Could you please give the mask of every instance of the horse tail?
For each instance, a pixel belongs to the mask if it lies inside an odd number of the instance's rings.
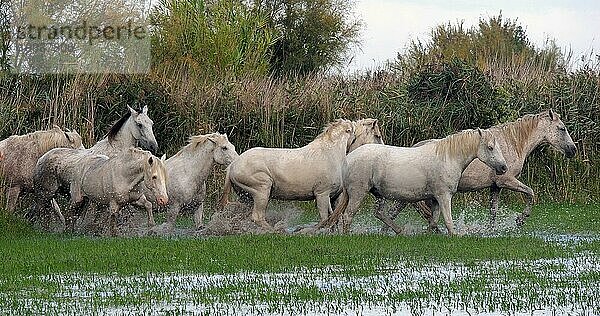
[[[349,201],[349,197],[345,188],[343,187],[342,192],[338,198],[338,202],[332,214],[324,221],[320,223],[316,226],[316,229],[320,229],[326,227],[330,227],[336,223],[339,219],[339,218],[346,209]]]
[[[229,168],[227,168],[227,172],[226,173],[224,187],[222,196],[220,200],[219,207],[222,211],[229,202],[229,195],[231,191],[232,184],[231,183],[229,172]]]

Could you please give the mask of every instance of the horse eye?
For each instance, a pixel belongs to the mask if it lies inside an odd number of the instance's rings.
[[[136,123],[139,128],[142,128],[143,125],[140,123]]]
[[[489,151],[493,151],[494,148],[493,147],[488,145],[488,149]]]
[[[566,127],[562,126],[558,128],[560,131],[566,131]]]
[[[223,152],[224,151],[228,150],[228,148],[226,147],[222,147]]]
[[[155,175],[151,177],[153,178],[151,179],[156,180],[157,178],[157,176]]]

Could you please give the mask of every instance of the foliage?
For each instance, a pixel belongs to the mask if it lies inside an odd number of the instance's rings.
[[[484,71],[498,63],[503,66],[536,64],[541,65],[544,70],[554,70],[564,67],[566,62],[559,48],[552,39],[548,39],[544,48],[537,48],[530,42],[523,28],[516,20],[504,19],[501,14],[486,19],[480,18],[478,25],[467,29],[462,22],[457,24],[448,23],[436,26],[431,32],[429,41],[423,42],[419,39],[413,40],[405,53],[397,55],[396,66],[401,69],[412,68],[431,63],[449,62],[454,59],[459,59],[476,66]]]
[[[268,24],[264,17],[252,10],[242,0],[161,0],[153,12],[151,20],[153,28],[152,51],[155,67],[164,69],[174,73],[185,70],[195,77],[208,78],[216,78],[234,77],[244,74],[264,75],[268,71],[270,48],[274,41],[275,32]]]
[[[361,26],[360,21],[351,18],[352,0],[277,0],[273,1],[255,0],[254,7],[267,16],[271,26],[278,31],[280,35],[272,46],[271,69],[278,76],[296,74],[303,75],[314,71],[325,70],[332,66],[340,65],[344,61],[351,46],[357,44],[357,40]]]
[[[4,72],[8,72],[9,68],[9,64],[10,56],[9,52],[10,38],[10,19],[12,15],[10,5],[11,4],[9,0],[0,0],[0,78]]]

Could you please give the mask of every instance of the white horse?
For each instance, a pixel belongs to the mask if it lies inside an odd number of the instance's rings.
[[[574,157],[577,150],[573,141],[559,115],[550,109],[537,114],[526,115],[513,122],[506,123],[492,127],[488,130],[494,134],[500,146],[507,163],[508,171],[502,175],[497,175],[487,166],[479,160],[474,160],[464,171],[458,184],[458,192],[472,191],[490,188],[490,206],[491,224],[495,223],[498,206],[498,199],[501,189],[507,189],[521,193],[525,196],[527,203],[525,208],[516,220],[518,226],[522,225],[527,217],[529,217],[535,194],[531,188],[517,179],[521,172],[527,158],[533,150],[543,144],[548,144],[565,154],[569,158]],[[429,220],[432,215],[430,208],[431,200],[424,203],[418,203],[422,215]],[[400,202],[390,213],[390,217],[394,219],[405,205]],[[419,146],[428,142],[424,141],[413,146]]]
[[[130,147],[139,147],[144,150],[147,150],[155,154],[158,149],[158,145],[153,132],[153,122],[147,114],[148,109],[145,105],[140,113],[127,105],[129,111],[113,124],[106,137],[105,137],[90,148],[92,152],[109,156],[113,156]]]
[[[106,155],[110,157],[113,157],[132,148],[138,147],[144,150],[147,150],[155,154],[159,147],[153,132],[153,122],[148,115],[148,107],[144,106],[142,110],[138,111],[127,105],[128,112],[117,121],[113,125],[106,136],[89,149],[93,153]],[[155,226],[153,214],[152,204],[143,193],[139,200],[133,204],[144,208],[149,215],[149,226]],[[98,210],[94,209],[90,209],[85,215],[90,217]]]
[[[0,141],[0,148],[3,158],[0,162],[0,174],[9,187],[7,191],[7,208],[9,212],[13,212],[16,206],[17,200],[19,196],[22,192],[32,192],[34,185],[33,179],[34,175],[34,169],[38,159],[49,150],[60,147],[75,148],[83,148],[81,136],[75,131],[65,130],[61,130],[58,126],[54,126],[51,130],[38,131],[24,135],[14,135]]]
[[[215,164],[227,166],[239,157],[233,144],[229,142],[227,135],[216,133],[200,135],[191,137],[189,144],[182,148],[178,153],[166,160],[165,164],[168,176],[167,188],[169,199],[166,222],[151,229],[149,233],[163,234],[172,233],[176,219],[181,209],[195,209],[194,220],[196,229],[200,229],[203,224],[203,206],[206,193],[206,180],[212,171]]]
[[[462,171],[477,157],[499,174],[506,173],[507,167],[499,145],[491,132],[479,130],[468,130],[425,144],[420,147],[408,148],[373,144],[362,146],[347,156],[348,170],[344,178],[344,188],[339,205],[326,224],[331,225],[336,222],[339,216],[344,212],[343,231],[348,232],[353,217],[366,194],[370,192],[376,197],[377,203],[375,216],[393,228],[396,233],[401,233],[402,229],[383,212],[384,198],[405,201],[418,201],[426,199],[436,200],[434,220],[438,220],[440,208],[450,235],[455,234],[451,212],[451,200],[456,191]]]
[[[254,222],[266,229],[272,229],[265,219],[267,205],[270,198],[282,200],[315,200],[322,220],[326,220],[332,210],[330,200],[338,196],[341,191],[343,172],[346,167],[346,155],[350,150],[370,142],[381,143],[381,135],[378,127],[377,120],[371,119],[354,122],[347,120],[340,119],[328,125],[325,129],[314,141],[303,147],[295,149],[273,148],[253,148],[243,153],[227,169],[222,205],[227,204],[227,198],[232,186],[239,192],[249,194],[253,202],[252,217]],[[247,198],[243,202],[251,204]]]
[[[85,198],[98,205],[108,205],[111,216],[111,232],[115,233],[115,217],[121,207],[139,200],[145,188],[149,189],[156,198],[157,204],[164,206],[168,201],[166,186],[167,176],[163,158],[159,159],[153,156],[150,152],[132,148],[126,149],[122,153],[111,158],[107,156],[95,154],[87,150],[57,148],[46,153],[39,159],[35,169],[36,195],[38,211],[53,207],[64,225],[64,218],[57,204],[52,201],[60,186],[68,186],[70,191],[72,211],[76,213],[82,205]],[[149,213],[149,217],[153,214]]]

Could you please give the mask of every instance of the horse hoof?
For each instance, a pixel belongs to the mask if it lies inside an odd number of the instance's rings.
[[[430,227],[428,228],[428,232],[432,234],[442,234],[442,231],[438,228],[440,227],[434,226],[436,227]]]

